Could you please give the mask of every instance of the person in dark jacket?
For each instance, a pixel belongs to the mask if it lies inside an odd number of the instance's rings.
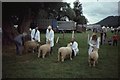
[[[14,38],[15,43],[16,47],[16,53],[17,55],[21,55],[22,53],[22,47],[24,42],[23,39],[27,34],[28,33],[23,32],[25,33],[20,34]]]

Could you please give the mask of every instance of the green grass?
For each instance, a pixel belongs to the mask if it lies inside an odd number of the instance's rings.
[[[48,56],[44,59],[39,58],[38,59],[37,54],[29,53],[24,54],[21,56],[16,56],[15,51],[15,46],[3,46],[3,59],[2,63],[3,69],[2,74],[3,78],[118,78],[118,46],[109,46],[108,44],[102,45],[100,46],[99,55],[99,63],[95,68],[91,67],[88,66],[88,61],[87,63],[88,55],[87,51],[88,47],[87,40],[87,35],[88,33],[91,34],[91,32],[88,32],[84,33],[75,33],[76,39],[79,45],[79,49],[80,51],[79,55],[75,57],[72,61],[68,59],[63,63],[61,62],[56,62],[57,60],[57,52],[58,48],[62,46],[66,46],[68,42],[69,42],[71,38],[71,34],[66,32],[64,40],[62,37],[62,34],[55,33],[55,42],[57,38],[58,35],[60,38],[59,43],[54,46],[52,55]],[[41,34],[41,40],[44,44],[45,42],[45,34]],[[112,34],[113,33],[107,33],[109,38]]]

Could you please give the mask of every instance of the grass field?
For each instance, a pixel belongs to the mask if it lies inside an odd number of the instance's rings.
[[[79,45],[79,49],[80,51],[79,55],[75,57],[72,61],[68,59],[64,63],[60,62],[56,62],[57,60],[57,51],[60,46],[66,46],[68,42],[69,42],[71,38],[71,34],[66,32],[64,40],[62,37],[62,34],[55,33],[55,41],[58,35],[60,38],[59,44],[55,44],[54,48],[53,49],[53,54],[49,56],[48,56],[44,59],[38,58],[37,56],[37,52],[36,54],[30,53],[23,54],[22,56],[17,56],[15,53],[15,46],[3,46],[2,53],[3,51],[2,63],[3,69],[2,74],[3,78],[118,78],[118,52],[119,54],[118,50],[120,49],[120,43],[119,46],[111,46],[107,44],[103,45],[100,46],[99,55],[99,63],[95,68],[91,67],[88,66],[88,61],[87,63],[88,56],[87,49],[88,51],[87,37],[87,33],[91,34],[91,32],[88,32],[84,33],[75,33],[76,39]],[[41,40],[44,44],[45,40],[45,34],[41,34]],[[109,38],[112,34],[113,33],[107,33]]]

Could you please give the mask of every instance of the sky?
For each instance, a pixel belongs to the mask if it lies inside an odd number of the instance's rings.
[[[118,16],[118,10],[119,8],[120,9],[119,7],[118,9],[118,5],[119,0],[78,0],[82,3],[83,13],[83,14],[88,20],[89,21],[88,24],[92,24],[96,23],[109,16]],[[73,8],[73,2],[77,0],[62,0],[69,3],[70,3],[72,8]]]

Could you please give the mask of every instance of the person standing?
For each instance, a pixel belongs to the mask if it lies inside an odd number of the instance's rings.
[[[73,49],[72,53],[72,57],[77,55],[79,51],[78,46],[78,44],[74,38],[73,37],[71,43],[72,41],[72,51]]]
[[[105,45],[107,34],[107,28],[104,26],[102,27],[103,31],[103,42]]]
[[[54,31],[53,31],[51,26],[49,25],[46,31],[46,44],[49,40],[50,41],[51,51],[50,53],[52,53],[52,49],[54,45]]]
[[[101,39],[97,37],[96,33],[93,33],[91,37],[90,38],[89,43],[88,41],[89,47],[88,53],[90,56],[90,54],[93,50],[94,48],[98,48],[99,50],[99,44],[100,40],[98,39]]]
[[[100,43],[102,46],[103,42],[103,30],[101,30],[100,35]]]
[[[118,33],[115,33],[112,38],[113,42],[113,46],[116,45],[116,47],[119,39],[119,38],[117,34]]]
[[[31,31],[31,41],[35,41],[40,43],[40,31],[38,29],[38,25],[36,28]]]
[[[28,33],[23,33],[21,34],[20,34],[14,38],[14,40],[16,47],[16,53],[17,55],[21,55],[22,53],[23,48],[22,50],[22,48],[24,44],[24,39],[23,39],[27,34]]]

